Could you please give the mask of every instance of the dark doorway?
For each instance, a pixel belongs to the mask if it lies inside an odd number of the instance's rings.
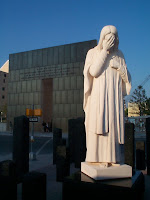
[[[52,111],[53,95],[53,91],[52,93],[53,87],[53,79],[43,79],[42,82],[42,101],[43,99],[42,103],[43,119],[43,121],[47,123],[49,128],[51,129],[52,127]]]

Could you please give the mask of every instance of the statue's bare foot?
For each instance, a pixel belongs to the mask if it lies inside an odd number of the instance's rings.
[[[99,163],[100,167],[102,167],[106,168],[111,166],[111,163],[105,162],[101,162],[103,163]]]
[[[121,165],[118,163],[111,163],[112,167],[113,166],[119,167]]]
[[[121,165],[116,163],[100,162],[90,162],[91,163],[89,164],[96,165],[103,168],[107,168],[111,166],[116,166],[116,167]]]
[[[92,162],[89,164],[93,165],[96,165],[100,167],[105,168],[109,167],[110,163],[104,162]]]
[[[100,167],[102,167],[106,168],[112,166],[119,167],[121,165],[117,163],[112,163],[102,162],[104,163],[99,163]]]

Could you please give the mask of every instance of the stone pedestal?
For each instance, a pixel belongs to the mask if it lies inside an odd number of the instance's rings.
[[[98,164],[94,164],[86,162],[82,162],[81,165],[81,172],[82,172],[90,177],[95,180],[102,180],[113,179],[124,178],[128,178],[132,177],[132,167],[128,165],[124,164],[119,166],[115,166],[105,167],[97,163]]]
[[[94,180],[81,172],[79,172],[75,173],[68,177],[66,177],[63,183],[63,200],[70,200],[84,199],[88,200],[95,199],[103,199],[108,200],[112,199],[119,200],[137,200],[142,199],[142,196],[145,189],[144,180],[144,176],[140,171],[136,171],[136,172],[132,178],[118,179],[99,181]]]

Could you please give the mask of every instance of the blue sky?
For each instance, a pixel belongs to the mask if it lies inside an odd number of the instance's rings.
[[[150,1],[148,0],[53,0],[10,0],[2,0],[0,4],[0,67],[9,58],[9,54],[25,51],[49,47],[95,39],[99,40],[100,30],[106,25],[115,25],[118,30],[120,43],[119,47],[124,54],[128,68],[132,77],[132,90],[144,81],[144,80],[150,73],[149,52],[150,54]],[[150,97],[150,79],[144,86],[148,97]]]

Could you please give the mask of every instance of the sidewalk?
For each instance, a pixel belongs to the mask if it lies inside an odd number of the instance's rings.
[[[49,165],[42,168],[40,168],[36,170],[37,172],[46,173],[47,177],[47,200],[62,200],[62,182],[57,182],[56,179],[56,165],[53,165],[52,163],[50,164]],[[18,190],[17,188],[18,195],[18,199],[16,200],[22,200],[22,184],[18,184]],[[80,170],[76,168],[75,169],[73,164],[71,164],[70,169],[70,174],[71,174],[76,172]],[[30,171],[35,171],[33,170],[32,170]]]
[[[53,165],[51,160],[47,166],[40,168],[36,169],[36,171],[44,173],[46,173],[47,177],[47,200],[51,200],[49,199],[56,200],[62,200],[62,182],[57,182],[56,179],[56,165]],[[145,192],[143,197],[142,200],[149,200],[150,198],[150,176],[147,175],[147,171],[146,170],[141,172],[144,174],[145,180]],[[70,175],[75,172],[79,171],[79,169],[74,167],[74,164],[71,164],[70,167]],[[43,160],[44,159],[46,160],[46,156],[45,159],[43,156]],[[32,166],[30,170],[32,171]],[[52,159],[52,157],[50,158]],[[21,200],[20,198],[19,200]]]
[[[38,170],[36,171],[42,172],[47,174],[47,200],[51,200],[49,199],[56,200],[62,200],[62,182],[56,182],[56,165],[52,165],[52,164],[48,166]],[[74,164],[71,164],[70,169],[70,175],[76,172],[80,170],[76,168],[74,168]]]
[[[45,154],[41,155],[38,155],[36,159],[37,160],[31,161],[30,159],[29,164],[29,171],[36,171],[44,173],[46,173],[47,177],[47,200],[51,200],[49,199],[56,200],[62,200],[62,182],[57,182],[56,179],[56,165],[53,165],[53,155],[51,154]],[[142,200],[149,200],[150,198],[150,176],[148,176],[146,170],[141,172],[144,174],[145,180],[145,191],[144,196]],[[42,133],[36,132],[34,136],[41,137],[49,137],[53,138],[53,133]],[[20,183],[18,186],[18,200],[22,200],[21,194],[22,190],[22,186]],[[79,171],[79,169],[74,167],[74,164],[71,164],[70,167],[70,174],[75,173],[73,172]],[[2,133],[0,131],[0,135],[5,135],[12,136],[12,133],[8,132]],[[12,154],[10,154],[4,157],[5,161],[7,159],[12,159]],[[68,136],[67,134],[63,133],[62,136],[63,138],[67,138]]]
[[[47,200],[62,200],[62,182],[57,182],[56,179],[56,165],[53,165],[53,156],[51,153],[50,155],[46,154],[47,155],[39,155],[37,156],[37,160],[31,161],[30,159],[29,164],[29,171],[35,171],[43,173],[46,173],[47,177],[47,187],[46,185],[47,193]],[[22,184],[18,184],[17,186],[18,198],[17,200],[22,200]],[[74,173],[75,172],[79,171],[79,169],[74,167],[74,164],[71,164],[70,167],[70,174]]]
[[[56,179],[56,165],[53,165],[53,155],[42,155],[38,157],[39,161],[30,161],[30,171],[34,171],[35,170],[39,172],[46,173],[47,177],[47,200],[51,200],[49,199],[56,200],[62,200],[62,182],[57,182]],[[145,180],[145,192],[143,197],[142,200],[149,200],[150,198],[150,176],[147,175],[147,171],[145,170],[141,172],[144,174]],[[80,169],[74,167],[74,164],[71,164],[70,167],[70,175],[80,170]],[[63,137],[66,137],[66,135],[63,135]],[[44,165],[45,163],[45,167]],[[19,200],[21,200],[20,198]]]
[[[43,168],[43,167],[51,165],[53,162],[53,155],[51,154],[36,154],[36,160],[29,160],[29,170],[31,171]],[[34,137],[44,137],[48,138],[48,140],[54,139],[53,138],[53,133],[51,132],[45,132],[47,133],[41,132],[35,132],[34,135]],[[0,159],[1,161],[4,160],[12,160],[12,152],[6,155],[0,155]],[[12,137],[13,135],[14,134],[8,131],[6,132],[0,132],[0,133],[1,136],[5,135],[3,136],[8,136]],[[64,133],[62,133],[62,138],[66,138],[66,139],[68,138],[68,134]],[[30,131],[30,135],[31,137],[31,133]]]

